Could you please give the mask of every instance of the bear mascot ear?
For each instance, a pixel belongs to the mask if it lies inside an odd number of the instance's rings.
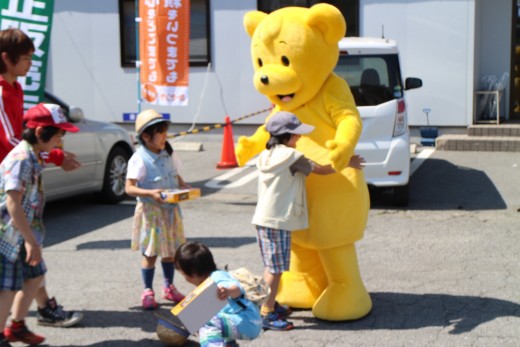
[[[254,32],[259,24],[267,15],[266,13],[259,11],[252,11],[245,14],[243,23],[246,30],[250,37],[252,37]]]
[[[311,7],[305,19],[306,22],[309,26],[317,28],[322,33],[327,44],[337,44],[341,38],[345,36],[347,27],[346,22],[341,12],[334,6],[324,3],[320,3]]]

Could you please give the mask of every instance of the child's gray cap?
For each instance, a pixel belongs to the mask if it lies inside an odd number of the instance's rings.
[[[284,111],[280,111],[271,116],[268,121],[266,125],[266,129],[271,135],[277,136],[286,133],[304,135],[302,134],[307,134],[313,131],[315,127],[307,124],[302,123],[293,113],[288,112]]]

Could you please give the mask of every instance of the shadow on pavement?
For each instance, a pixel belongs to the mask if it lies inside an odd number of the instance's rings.
[[[92,311],[82,311],[85,317],[79,325],[69,328],[73,330],[85,328],[109,328],[113,327],[134,328],[139,328],[146,332],[155,334],[158,319],[157,314],[165,316],[170,314],[171,305],[165,305],[157,310],[151,311],[144,311],[139,307],[132,307],[125,311],[104,311],[100,310]],[[108,340],[86,346],[118,346],[122,347],[129,346],[165,346],[157,339],[145,339],[136,341],[120,339]],[[183,346],[200,346],[190,337]],[[114,338],[120,338],[123,336],[118,336]]]
[[[125,340],[113,340],[105,341],[88,345],[81,345],[75,346],[73,345],[69,347],[109,347],[107,346],[114,347],[138,346],[140,347],[143,346],[143,347],[150,346],[165,346],[161,342],[157,340],[148,339],[144,339],[139,341]]]
[[[366,317],[354,322],[328,322],[313,318],[302,318],[307,323],[316,323],[308,329],[329,330],[372,330],[376,329],[391,330],[401,330],[416,329],[428,327],[452,327],[449,334],[462,334],[470,331],[480,325],[498,318],[511,316],[520,318],[520,305],[514,302],[485,297],[461,296],[442,294],[416,294],[378,292],[370,294],[373,301],[373,311]],[[297,321],[297,318],[290,318]]]
[[[455,165],[445,160],[433,159],[427,159],[412,176],[410,182],[410,202],[408,206],[402,209],[413,210],[498,210],[507,208],[506,203],[490,178],[482,171]],[[392,190],[371,189],[371,209],[397,208],[392,203]]]
[[[87,242],[79,244],[76,247],[77,250],[101,250],[101,249],[105,250],[126,249],[130,249],[131,243],[131,239],[125,239],[123,240],[107,240]]]
[[[44,212],[44,224],[46,229],[45,242],[46,247],[68,240],[122,220],[133,216],[135,208],[134,204],[122,204],[110,205],[100,203],[92,193],[71,198],[50,202],[46,204]]]
[[[188,237],[188,240],[201,242],[211,248],[223,247],[228,248],[237,248],[249,244],[256,243],[256,237]],[[94,241],[82,243],[76,246],[76,250],[87,250],[102,249],[106,250],[125,249],[130,249],[131,242],[129,238],[122,240],[108,240]]]
[[[210,248],[226,247],[227,248],[237,248],[249,244],[253,244],[257,242],[256,237],[195,237],[193,238],[187,238],[191,241],[197,241],[205,244]]]

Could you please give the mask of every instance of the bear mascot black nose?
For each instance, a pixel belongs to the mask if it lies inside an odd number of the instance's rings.
[[[260,79],[263,84],[265,85],[269,84],[269,80],[268,76],[264,75],[260,77]]]

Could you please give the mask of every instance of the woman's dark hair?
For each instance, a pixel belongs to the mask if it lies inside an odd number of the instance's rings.
[[[45,143],[49,142],[52,137],[57,133],[61,130],[60,129],[52,126],[44,126],[46,127],[42,127],[41,140]],[[36,129],[34,128],[25,128],[22,134],[22,138],[28,142],[33,145],[37,143],[38,141],[36,134]]]
[[[22,30],[15,28],[11,28],[0,31],[0,54],[6,52],[9,59],[12,64],[16,64],[19,62],[21,55],[29,54],[35,51],[35,47],[33,42]],[[0,73],[5,73],[7,68],[5,64],[1,58],[0,60]]]
[[[158,123],[153,124],[147,127],[143,130],[139,136],[139,141],[144,144],[144,143],[142,136],[146,133],[151,139],[155,134],[160,133],[162,133],[167,131],[169,127],[169,122],[165,120]],[[169,155],[173,154],[173,149],[169,142],[166,142],[166,144],[165,148]]]
[[[270,149],[276,145],[280,144],[284,144],[285,145],[290,139],[292,135],[291,133],[285,133],[278,135],[274,135],[270,134],[270,138],[266,144],[266,149]]]
[[[217,270],[217,268],[212,254],[207,246],[199,242],[188,241],[179,247],[176,251],[174,258],[175,266],[188,276],[199,276],[203,277],[208,276],[213,272]]]

